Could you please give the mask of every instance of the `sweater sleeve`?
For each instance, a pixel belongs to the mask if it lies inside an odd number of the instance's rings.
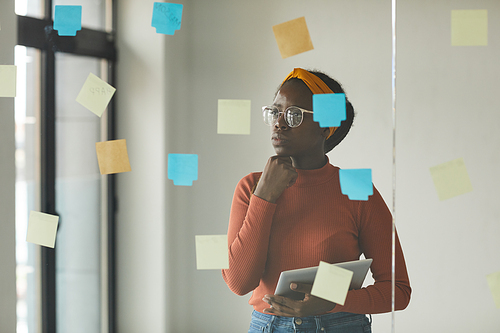
[[[225,281],[229,288],[235,293],[239,295],[244,295],[255,289],[259,284],[262,275],[265,269],[272,221],[276,206],[275,204],[268,202],[252,194],[252,188],[258,180],[259,174],[251,174],[241,179],[237,186],[233,198],[228,229],[228,239],[229,269],[223,269],[222,274]]]
[[[391,285],[392,269],[392,216],[379,192],[374,188],[374,193],[368,200],[359,204],[358,237],[360,248],[366,258],[373,258],[371,268],[374,284],[361,289],[349,291],[344,306],[336,305],[332,312],[346,312],[370,314],[390,312],[392,307],[392,289]],[[411,289],[405,262],[399,239],[396,233],[395,254],[395,310],[402,310],[406,308],[410,300]]]

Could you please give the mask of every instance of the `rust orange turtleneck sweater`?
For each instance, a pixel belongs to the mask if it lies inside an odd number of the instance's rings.
[[[368,314],[387,312],[391,311],[391,248],[392,216],[379,193],[374,187],[374,194],[366,201],[353,201],[341,193],[339,179],[339,169],[328,163],[323,167],[315,170],[297,170],[298,176],[296,183],[284,191],[274,205],[250,193],[262,173],[252,173],[241,179],[236,188],[232,204],[228,232],[229,256],[229,269],[222,270],[222,274],[229,288],[239,296],[254,291],[249,303],[260,313],[269,305],[261,300],[265,294],[273,294],[281,271],[319,265],[319,260],[334,263],[357,260],[363,252],[366,258],[373,258],[371,269],[375,283],[365,288],[349,291],[344,306],[336,305],[332,312],[346,312]],[[409,303],[411,290],[401,247],[396,237],[396,310],[404,309]]]

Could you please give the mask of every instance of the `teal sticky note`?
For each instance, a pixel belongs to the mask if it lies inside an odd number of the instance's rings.
[[[313,120],[319,123],[320,127],[336,127],[340,126],[341,122],[346,119],[346,101],[345,94],[341,93],[333,93],[329,94],[313,94]]]
[[[173,180],[174,185],[181,186],[192,186],[193,181],[198,179],[198,155],[194,154],[168,154],[168,179]]]
[[[168,3],[158,2],[154,2],[152,21],[151,25],[156,28],[156,32],[169,35],[174,35],[176,30],[180,30],[181,26],[183,4]]]
[[[347,195],[350,200],[358,200],[367,201],[369,196],[374,194],[373,193],[372,174],[371,169],[339,169],[339,175],[340,183],[342,194]]]
[[[56,5],[54,13],[54,22],[53,29],[58,31],[58,36],[76,36],[76,32],[82,29],[81,23],[82,15],[82,6],[64,5]]]

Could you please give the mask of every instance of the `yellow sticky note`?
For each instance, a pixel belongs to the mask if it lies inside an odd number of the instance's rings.
[[[250,133],[251,100],[241,100],[219,99],[218,102],[218,111],[217,134],[236,134],[249,135]]]
[[[352,271],[321,261],[320,262],[312,288],[311,293],[313,295],[330,301],[344,306],[345,301],[353,275]]]
[[[229,265],[228,250],[227,235],[195,235],[196,251],[197,270],[218,269],[228,269]]]
[[[435,186],[440,200],[444,200],[469,192],[473,190],[465,165],[463,158],[459,158],[436,166],[430,168],[430,172]]]
[[[451,42],[452,46],[487,46],[488,42],[488,19],[487,10],[451,10]]]
[[[16,86],[17,70],[17,66],[13,65],[0,65],[0,97],[16,97]]]
[[[52,248],[54,248],[59,218],[59,216],[33,211],[30,212],[28,225],[27,236],[26,241],[32,243]]]
[[[281,55],[283,59],[294,55],[314,49],[312,43],[305,19],[305,17],[301,17],[296,19],[279,24],[272,27]]]
[[[116,89],[92,73],[90,73],[76,99],[76,101],[86,108],[94,113],[98,116],[101,117],[109,103],[116,90]]]
[[[497,308],[500,308],[500,270],[499,272],[493,273],[486,276],[489,287],[493,296],[493,298]]]
[[[125,138],[120,140],[114,140],[102,142],[96,142],[96,148],[97,156],[100,172],[102,174],[111,174],[118,173],[127,172],[131,171],[131,167],[129,161],[126,143]]]

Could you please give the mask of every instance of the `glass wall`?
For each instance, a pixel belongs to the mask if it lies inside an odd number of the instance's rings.
[[[60,217],[56,248],[57,332],[98,332],[100,328],[100,267],[101,255],[100,251],[101,193],[101,179],[95,151],[95,143],[101,141],[101,119],[74,101],[90,71],[100,77],[100,59],[76,56],[59,53],[56,57],[56,209]]]

